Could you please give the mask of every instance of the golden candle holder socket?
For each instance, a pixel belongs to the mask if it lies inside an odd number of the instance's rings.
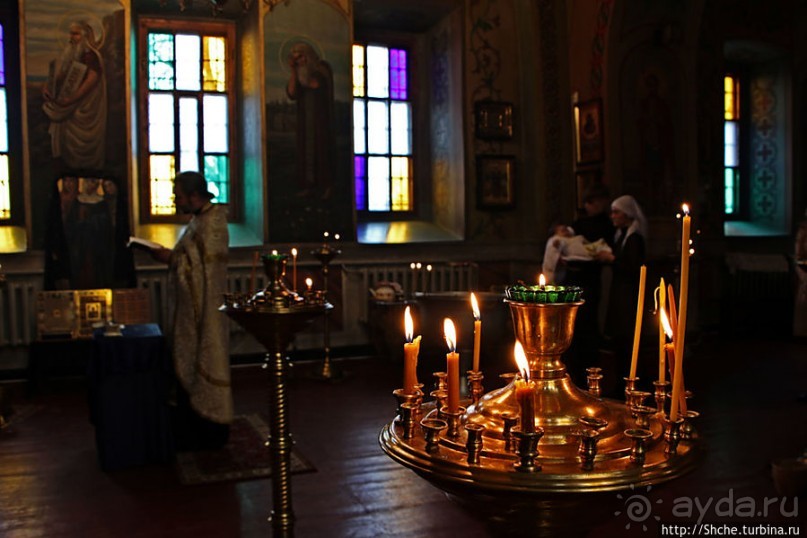
[[[594,430],[599,432],[605,429],[608,425],[608,421],[597,417],[589,416],[582,416],[578,418],[578,423],[583,426]]]
[[[599,432],[596,430],[588,428],[584,428],[579,431],[578,434],[580,441],[578,452],[582,469],[588,471],[593,470],[594,466],[594,462],[597,454],[597,443],[599,439]]]
[[[448,422],[447,437],[454,439],[459,438],[459,428],[461,421],[461,419],[466,410],[466,407],[461,407],[455,412],[449,411],[447,407],[444,407],[440,416]]]
[[[636,385],[639,380],[639,377],[624,377],[625,385],[625,400],[629,402],[629,393],[636,390]]]
[[[408,401],[400,404],[400,408],[401,412],[400,417],[400,422],[403,432],[403,439],[410,439],[413,437],[415,428],[415,419],[417,404],[413,401]]]
[[[598,367],[590,367],[586,368],[587,376],[587,386],[589,393],[598,398],[601,396],[601,381],[603,378],[602,369]]]
[[[643,405],[638,405],[631,410],[635,420],[636,427],[640,429],[648,429],[650,426],[650,417],[656,414],[656,408]]]
[[[510,431],[515,437],[517,441],[516,446],[516,452],[519,460],[514,464],[514,469],[519,472],[528,473],[539,472],[542,468],[541,463],[537,461],[539,454],[538,445],[541,438],[544,434],[544,429],[539,427],[533,432],[524,432],[521,427],[517,426]]]
[[[505,452],[515,452],[515,439],[512,433],[513,428],[518,424],[519,418],[517,414],[509,412],[504,412],[501,416],[503,423],[502,435],[504,440],[504,448]]]
[[[435,386],[437,390],[447,390],[447,372],[433,372],[433,376],[436,380],[436,384]]]
[[[699,412],[692,410],[688,410],[683,416],[684,420],[681,427],[681,439],[686,440],[693,440],[695,437],[695,430],[693,422],[696,419],[700,416]]]
[[[425,418],[420,422],[424,432],[424,439],[426,443],[426,451],[431,453],[437,451],[439,447],[440,433],[448,427],[448,425],[446,421],[440,419],[430,418]]]
[[[643,465],[644,464],[647,452],[647,441],[653,437],[651,430],[637,428],[635,429],[629,429],[624,432],[626,436],[631,439],[630,461],[639,465]]]
[[[430,395],[433,399],[435,407],[435,411],[437,412],[438,416],[441,416],[444,409],[446,405],[447,397],[447,391],[444,389],[431,391]]]
[[[684,418],[680,417],[673,421],[666,417],[664,423],[665,427],[664,431],[665,449],[665,454],[670,455],[676,455],[678,452],[678,447],[681,440],[681,427],[684,421]]]
[[[486,430],[484,426],[477,424],[466,424],[465,428],[467,436],[466,441],[467,459],[467,463],[475,465],[480,463],[480,455],[482,451],[483,444],[482,433]]]
[[[403,413],[402,407],[404,403],[410,403],[418,406],[419,408],[418,400],[422,400],[422,393],[418,394],[419,391],[412,392],[408,392],[401,388],[393,390],[393,394],[397,401],[396,414],[399,422],[402,417]]]
[[[658,414],[663,415],[665,414],[665,406],[666,396],[667,390],[669,386],[669,382],[666,381],[662,382],[657,380],[653,382],[655,388],[654,395],[657,411]]]
[[[471,397],[473,403],[477,403],[484,392],[482,381],[484,378],[482,372],[471,370],[467,372],[467,378],[469,390]]]

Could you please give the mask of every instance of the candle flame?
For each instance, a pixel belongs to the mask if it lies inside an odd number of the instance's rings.
[[[673,337],[673,331],[666,313],[663,307],[659,311],[660,320],[665,333],[671,341]]]
[[[413,320],[410,311],[410,306],[407,306],[405,310],[404,320],[406,341],[409,343],[413,343],[413,332],[414,334]]]
[[[410,264],[410,269],[414,270],[415,268],[415,264],[416,263],[412,262]]]
[[[539,284],[542,288],[543,287],[546,285],[546,279],[542,272],[539,277]]]
[[[521,375],[525,380],[529,381],[530,377],[530,371],[529,364],[526,357],[523,347],[520,341],[516,340],[514,347],[514,355],[517,366]]]
[[[433,268],[431,264],[429,264],[426,266],[426,270],[428,271],[432,271]]]
[[[682,205],[682,210],[685,216],[688,216],[690,212],[690,208],[689,208],[688,204],[684,203]]]
[[[450,352],[456,352],[456,334],[455,327],[453,321],[449,318],[444,318],[444,333],[446,342]]]
[[[308,290],[310,290],[312,288],[313,282],[312,278],[309,277],[305,279],[305,282]]]
[[[271,254],[274,256],[277,256],[278,255],[278,251],[276,250],[272,250]]]
[[[292,248],[291,251],[292,256],[295,257],[297,256],[298,252],[296,248]]]
[[[334,235],[334,238],[337,242],[340,238],[340,233],[339,235],[338,233]]]
[[[474,318],[476,320],[480,320],[481,318],[480,312],[477,300],[475,294],[472,292],[470,296],[471,300],[471,304],[472,306]]]

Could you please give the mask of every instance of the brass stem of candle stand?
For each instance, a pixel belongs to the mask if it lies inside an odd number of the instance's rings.
[[[467,456],[467,463],[475,465],[480,463],[480,455],[482,450],[483,444],[482,434],[485,430],[484,426],[477,424],[466,424],[465,428],[467,436],[466,444]]]
[[[653,382],[655,389],[654,394],[656,405],[657,410],[657,414],[661,415],[665,415],[665,406],[667,387],[669,386],[669,382],[666,381],[662,382],[657,380]]]
[[[323,319],[323,347],[324,355],[322,367],[316,377],[325,380],[331,380],[343,377],[343,372],[337,370],[331,365],[330,330],[330,313],[328,310]],[[331,247],[325,242],[320,248],[311,252],[312,255],[320,261],[323,278],[323,289],[322,293],[325,300],[327,300],[328,290],[329,263],[342,252]]]
[[[285,378],[288,368],[287,361],[280,350],[273,353],[267,353],[267,362],[269,373],[269,396],[270,418],[269,430],[270,464],[272,471],[271,480],[273,495],[273,508],[271,514],[271,519],[273,530],[273,535],[282,536],[293,536],[293,530],[294,516],[292,506],[291,479],[291,453],[293,444],[288,422]]]

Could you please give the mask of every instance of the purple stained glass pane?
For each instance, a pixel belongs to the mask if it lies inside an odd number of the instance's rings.
[[[5,85],[5,74],[4,51],[4,28],[2,24],[0,24],[0,85]]]
[[[367,210],[366,163],[365,157],[359,156],[354,156],[354,168],[355,180],[354,178],[356,207],[357,210]]]
[[[392,99],[404,100],[407,99],[406,51],[401,49],[390,49],[390,94]]]

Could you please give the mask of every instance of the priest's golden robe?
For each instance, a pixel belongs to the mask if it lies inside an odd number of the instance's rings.
[[[229,346],[229,323],[226,315],[219,311],[226,289],[228,242],[226,211],[222,206],[206,204],[199,214],[194,215],[174,248],[170,262],[170,288],[174,310],[172,316],[171,335],[174,366],[179,381],[190,397],[190,404],[200,416],[216,423],[229,424],[233,418],[233,406],[230,381]]]

